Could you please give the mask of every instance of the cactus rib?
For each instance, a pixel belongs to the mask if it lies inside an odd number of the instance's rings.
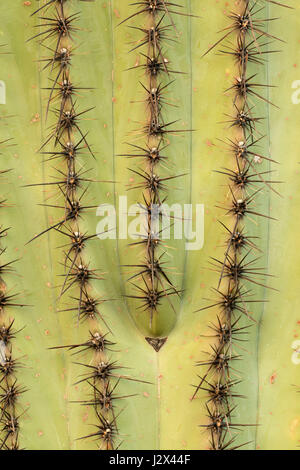
[[[65,215],[57,222],[33,237],[31,241],[51,231],[58,232],[64,240],[62,265],[64,269],[58,302],[68,293],[72,304],[57,312],[74,312],[78,324],[87,321],[89,325],[89,338],[76,344],[57,346],[50,349],[66,350],[80,356],[84,353],[92,353],[92,360],[87,363],[79,361],[75,362],[86,370],[76,383],[87,383],[90,390],[88,399],[76,401],[82,405],[91,405],[95,411],[96,431],[78,439],[94,438],[99,449],[110,450],[115,448],[118,436],[117,415],[114,401],[125,398],[114,393],[123,375],[115,373],[120,367],[106,356],[115,344],[106,337],[111,331],[100,311],[100,306],[106,299],[97,298],[93,292],[92,282],[104,279],[97,269],[92,269],[85,258],[86,245],[96,238],[98,234],[90,234],[82,230],[80,222],[86,210],[97,207],[84,202],[89,186],[98,181],[86,177],[87,170],[78,160],[79,155],[87,153],[96,158],[87,139],[87,134],[81,129],[81,121],[92,108],[81,110],[77,102],[80,90],[90,90],[86,87],[78,87],[72,82],[73,36],[74,32],[79,31],[79,27],[75,26],[81,16],[77,13],[69,14],[69,5],[67,0],[47,3],[47,17],[41,16],[40,32],[31,37],[54,55],[41,60],[45,63],[44,68],[50,71],[50,87],[45,88],[48,92],[48,101],[45,114],[46,121],[50,110],[56,119],[40,150],[49,162],[61,160],[65,168],[57,167],[53,181],[28,185],[58,188],[58,195],[62,201],[60,204],[43,204],[47,207],[60,208]],[[99,320],[109,332],[103,334]],[[52,142],[55,147],[51,150],[47,150]]]
[[[144,72],[147,82],[140,84],[144,92],[146,123],[142,128],[137,130],[137,136],[145,139],[142,144],[129,144],[133,153],[126,153],[121,156],[142,161],[142,166],[128,169],[138,181],[131,184],[129,189],[142,191],[140,206],[145,216],[145,234],[133,245],[138,248],[145,248],[144,258],[132,265],[122,265],[134,271],[128,279],[135,292],[124,296],[137,301],[137,310],[149,313],[149,329],[155,331],[153,325],[159,317],[162,301],[166,301],[175,314],[175,307],[172,300],[174,296],[180,296],[181,291],[175,284],[172,278],[170,268],[165,260],[166,254],[163,243],[160,237],[159,222],[163,223],[165,215],[164,208],[169,189],[168,183],[186,174],[172,174],[165,177],[159,175],[161,166],[167,167],[169,159],[165,154],[167,147],[172,147],[168,139],[170,135],[191,132],[187,129],[174,129],[174,125],[177,121],[169,122],[165,119],[167,106],[174,106],[167,99],[168,88],[174,81],[169,76],[183,72],[172,69],[167,58],[164,50],[166,43],[174,42],[177,32],[173,16],[177,15],[192,16],[180,10],[183,5],[176,5],[171,2],[156,0],[148,0],[139,3],[136,11],[120,22],[119,26],[133,18],[146,17],[146,27],[134,26],[129,27],[141,33],[141,38],[135,43],[130,52],[140,51],[141,47],[146,49],[140,53],[142,63],[130,69],[141,68]],[[167,340],[146,338],[157,352]]]
[[[255,323],[256,319],[252,316],[251,305],[265,300],[251,299],[252,291],[256,286],[274,289],[265,283],[270,276],[257,262],[259,258],[251,254],[258,251],[255,234],[248,233],[245,225],[247,218],[253,216],[272,219],[269,215],[261,214],[255,207],[256,201],[263,189],[274,190],[273,184],[279,182],[268,179],[272,170],[258,171],[256,166],[263,161],[270,166],[272,160],[256,152],[257,145],[263,137],[258,128],[263,118],[255,114],[256,100],[261,100],[269,105],[274,105],[259,90],[268,89],[271,85],[258,83],[255,75],[249,75],[249,64],[265,65],[265,55],[276,52],[269,49],[270,40],[282,41],[268,32],[267,24],[272,18],[261,18],[259,15],[263,3],[256,0],[243,0],[237,10],[228,15],[231,23],[225,30],[221,39],[214,43],[204,55],[217,47],[222,47],[219,52],[234,58],[238,68],[237,75],[232,86],[226,90],[234,93],[233,106],[234,114],[226,121],[233,130],[234,136],[228,140],[230,150],[234,158],[234,168],[227,167],[217,172],[229,178],[228,191],[229,205],[222,207],[231,218],[233,226],[228,226],[221,222],[226,234],[225,253],[223,261],[212,257],[212,269],[219,273],[219,280],[215,292],[218,298],[214,303],[199,310],[216,307],[220,310],[216,321],[210,325],[214,342],[211,346],[208,359],[198,362],[197,366],[206,368],[206,372],[199,377],[200,381],[196,387],[194,398],[200,389],[209,395],[206,404],[208,424],[200,425],[209,432],[211,450],[231,450],[239,448],[249,443],[236,444],[236,438],[245,426],[256,426],[256,424],[237,424],[233,417],[236,412],[235,398],[243,398],[235,389],[241,381],[235,365],[243,356],[237,352],[239,342],[246,340],[250,321]],[[236,41],[228,46],[223,42],[233,36]]]

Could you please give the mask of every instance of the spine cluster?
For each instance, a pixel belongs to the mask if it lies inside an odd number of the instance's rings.
[[[167,266],[166,254],[162,241],[160,227],[163,227],[164,210],[163,205],[167,198],[168,188],[168,182],[184,175],[159,176],[161,166],[168,167],[169,156],[166,156],[170,136],[188,131],[181,129],[174,129],[175,122],[166,121],[167,108],[171,105],[167,98],[169,86],[175,81],[170,77],[181,72],[172,69],[166,54],[166,46],[176,40],[177,30],[173,19],[174,15],[189,16],[181,10],[182,6],[171,2],[160,0],[145,0],[136,4],[137,11],[121,22],[126,22],[130,19],[138,19],[143,18],[145,27],[131,26],[142,35],[130,52],[140,51],[140,64],[132,68],[144,71],[144,81],[141,85],[145,96],[144,100],[146,120],[145,124],[139,131],[141,143],[137,144],[130,144],[133,153],[124,154],[125,157],[139,161],[139,166],[129,169],[137,180],[129,189],[140,189],[142,193],[139,204],[145,215],[145,233],[134,245],[139,249],[144,248],[142,257],[137,264],[125,266],[134,271],[129,280],[136,292],[126,297],[135,299],[138,303],[138,308],[148,313],[151,327],[155,315],[159,313],[160,306],[165,299],[174,310],[172,299],[174,295],[180,295],[179,290],[174,284],[169,273],[170,267]]]
[[[86,257],[86,246],[92,241],[97,239],[97,234],[89,234],[82,229],[83,217],[88,210],[96,207],[87,203],[90,185],[100,183],[88,177],[88,171],[85,167],[85,162],[89,157],[96,158],[87,138],[87,131],[82,128],[82,120],[91,109],[81,109],[78,97],[91,88],[78,86],[72,79],[72,63],[74,59],[74,36],[79,30],[80,13],[70,14],[71,2],[67,0],[54,0],[47,3],[33,13],[39,17],[38,32],[30,39],[37,39],[47,55],[41,61],[43,69],[49,73],[48,101],[46,109],[46,118],[55,115],[55,122],[40,150],[45,160],[52,165],[56,163],[56,171],[50,182],[29,185],[55,188],[53,197],[62,201],[58,204],[44,204],[48,207],[62,210],[58,221],[34,237],[31,241],[50,232],[60,233],[62,241],[62,261],[63,271],[60,276],[63,280],[60,288],[59,301],[67,296],[69,304],[59,312],[73,312],[77,323],[87,322],[89,334],[85,341],[79,344],[59,346],[51,349],[66,349],[79,358],[77,364],[85,370],[76,384],[84,382],[89,385],[90,393],[86,400],[80,400],[80,404],[93,407],[95,411],[96,431],[82,438],[93,438],[99,449],[108,450],[114,449],[118,434],[116,422],[115,401],[125,397],[115,395],[120,379],[128,378],[117,373],[120,368],[117,363],[109,360],[107,354],[112,350],[114,343],[109,340],[108,336],[111,331],[101,313],[101,306],[106,300],[97,296],[91,284],[103,279],[97,269],[92,269]]]
[[[243,358],[237,351],[238,344],[247,339],[248,328],[255,322],[251,310],[251,305],[264,301],[253,297],[252,290],[255,286],[272,288],[264,284],[269,275],[258,263],[257,254],[260,250],[256,244],[256,236],[250,232],[252,224],[247,224],[247,220],[252,217],[258,220],[264,217],[271,219],[269,215],[261,214],[256,208],[257,199],[262,190],[278,192],[271,186],[279,181],[269,180],[271,158],[260,153],[259,144],[264,137],[260,130],[260,125],[265,117],[256,115],[256,105],[261,100],[269,105],[273,105],[267,98],[265,91],[270,85],[257,82],[256,72],[249,72],[250,68],[257,68],[265,65],[269,54],[276,52],[270,44],[281,40],[268,33],[268,25],[273,18],[268,18],[268,0],[241,0],[238,11],[229,14],[230,25],[225,29],[226,33],[207,52],[218,47],[218,52],[232,58],[237,66],[237,74],[231,87],[227,90],[233,94],[233,113],[228,120],[230,127],[234,128],[236,137],[226,142],[231,157],[227,168],[218,171],[228,178],[228,204],[223,208],[230,219],[230,223],[226,225],[221,221],[226,237],[226,248],[223,260],[212,258],[213,269],[219,273],[219,281],[215,290],[217,297],[212,304],[201,309],[218,308],[217,322],[210,324],[211,336],[214,340],[207,360],[201,361],[196,365],[207,370],[200,377],[195,393],[201,390],[208,394],[206,406],[208,415],[208,424],[200,425],[210,432],[210,445],[212,450],[222,450],[235,449],[239,447],[235,442],[238,433],[243,427],[250,425],[236,423],[234,419],[236,409],[235,398],[243,398],[234,390],[241,380],[236,368],[237,361]],[[263,171],[259,171],[259,165],[265,164],[267,168]],[[286,6],[272,1],[279,6]]]

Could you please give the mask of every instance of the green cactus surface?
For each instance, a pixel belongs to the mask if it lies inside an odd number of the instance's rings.
[[[299,128],[300,112],[300,6],[297,0],[143,0],[134,3],[128,0],[1,0],[0,5],[0,151],[1,155],[0,290],[0,450],[57,450],[296,450],[300,444],[300,292],[300,216]]]

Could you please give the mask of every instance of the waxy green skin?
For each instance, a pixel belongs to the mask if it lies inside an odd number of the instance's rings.
[[[182,2],[187,10],[201,18],[175,17],[180,35],[178,43],[167,50],[175,69],[186,71],[170,87],[169,95],[180,107],[168,110],[169,121],[177,119],[194,132],[172,138],[168,152],[176,173],[188,172],[179,185],[181,191],[170,191],[169,202],[200,203],[205,204],[205,240],[203,249],[197,252],[185,252],[183,242],[172,243],[171,254],[177,282],[185,290],[176,308],[176,316],[166,307],[151,329],[147,315],[136,310],[133,302],[123,300],[128,288],[122,264],[136,263],[136,252],[127,247],[127,241],[99,240],[90,243],[87,254],[94,266],[105,272],[106,281],[97,282],[95,288],[103,297],[117,299],[104,304],[103,314],[113,332],[117,347],[111,358],[130,368],[129,375],[151,382],[151,385],[125,381],[120,384],[120,394],[137,393],[137,397],[120,402],[118,424],[123,449],[205,449],[209,447],[208,434],[197,426],[206,422],[204,393],[191,402],[192,384],[197,384],[195,361],[202,360],[210,342],[200,336],[208,333],[208,323],[215,320],[217,311],[211,310],[195,313],[212,294],[210,288],[216,287],[217,275],[209,269],[209,256],[222,257],[225,234],[217,221],[224,213],[215,207],[226,200],[225,178],[212,171],[227,165],[231,157],[218,140],[229,137],[232,131],[223,123],[225,114],[232,113],[232,97],[223,93],[232,82],[235,72],[234,64],[216,51],[205,57],[200,57],[218,37],[217,32],[228,25],[224,13],[235,9],[235,2],[194,0]],[[1,77],[7,85],[7,105],[1,105],[1,115],[14,115],[1,126],[1,138],[13,137],[15,146],[3,150],[2,165],[15,170],[7,176],[4,191],[13,205],[1,213],[2,223],[12,227],[7,241],[9,252],[22,258],[17,265],[20,277],[11,281],[29,306],[16,313],[17,326],[27,326],[17,337],[15,348],[27,366],[19,371],[19,379],[29,390],[22,398],[23,409],[29,409],[21,421],[20,446],[29,449],[96,449],[96,442],[75,440],[89,433],[95,421],[93,411],[69,402],[83,397],[87,387],[73,385],[82,370],[68,353],[49,351],[49,347],[83,341],[87,336],[87,323],[78,327],[72,313],[57,313],[57,303],[61,255],[61,237],[53,232],[26,246],[27,241],[47,226],[50,217],[61,216],[38,205],[48,194],[37,188],[23,188],[25,184],[49,181],[50,166],[43,163],[38,150],[51,122],[45,125],[46,93],[39,89],[47,85],[47,72],[40,72],[38,61],[44,53],[35,42],[26,43],[39,19],[29,17],[36,5],[26,6],[19,0],[13,4],[0,5],[1,39],[10,55],[1,56]],[[300,402],[293,386],[300,383],[299,365],[292,363],[292,344],[300,330],[298,283],[299,273],[298,209],[300,205],[298,162],[298,126],[300,106],[292,104],[292,82],[299,79],[296,65],[300,66],[300,57],[298,52],[299,6],[292,12],[269,5],[269,17],[280,16],[270,27],[273,34],[284,38],[287,44],[280,44],[281,54],[272,55],[259,80],[279,87],[270,91],[270,99],[280,106],[280,110],[260,104],[261,114],[265,116],[265,132],[271,138],[264,140],[262,149],[281,163],[276,168],[276,178],[285,181],[280,188],[282,198],[264,191],[257,203],[261,212],[269,213],[279,221],[270,223],[260,220],[256,228],[264,255],[261,262],[276,277],[272,284],[280,293],[257,288],[256,297],[266,296],[269,302],[256,308],[257,325],[253,326],[238,369],[243,381],[237,391],[248,396],[239,402],[236,421],[260,426],[246,429],[238,438],[238,443],[249,442],[245,449],[296,449],[300,438]],[[138,54],[128,52],[140,34],[118,23],[133,11],[124,0],[100,1],[86,4],[73,0],[72,11],[81,11],[77,50],[72,71],[73,82],[95,89],[81,94],[80,103],[84,109],[97,105],[83,125],[89,132],[89,140],[96,152],[96,161],[86,159],[85,166],[93,169],[93,178],[117,182],[90,185],[87,199],[94,204],[117,202],[119,195],[127,195],[132,204],[141,196],[135,191],[126,191],[130,176],[128,161],[116,155],[126,151],[134,131],[144,119],[144,105],[130,102],[140,100],[143,95],[138,83],[142,76],[138,70],[124,71],[134,65]],[[158,354],[143,338],[147,336],[168,336],[168,340]],[[94,210],[84,217],[83,226],[94,234],[99,219]],[[135,19],[131,24],[140,25],[143,19]],[[258,221],[249,221],[252,230]]]

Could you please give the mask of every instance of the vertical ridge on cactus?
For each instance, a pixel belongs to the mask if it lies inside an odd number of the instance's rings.
[[[94,420],[97,430],[77,439],[93,439],[99,449],[114,450],[118,436],[117,420],[119,413],[116,413],[115,404],[116,397],[113,393],[124,375],[117,375],[112,371],[120,369],[115,361],[108,358],[107,353],[115,351],[109,347],[116,344],[105,338],[111,331],[101,314],[100,307],[105,300],[96,297],[92,287],[92,282],[104,280],[99,270],[90,268],[90,261],[86,261],[86,245],[98,235],[83,232],[81,223],[86,211],[98,207],[86,202],[90,185],[97,182],[93,179],[81,177],[89,172],[80,161],[80,155],[88,152],[92,157],[96,158],[88,141],[87,132],[83,130],[81,122],[92,108],[82,110],[79,101],[79,90],[90,90],[90,87],[78,87],[73,83],[72,74],[73,53],[74,47],[73,34],[81,29],[74,25],[80,23],[80,13],[71,13],[69,1],[65,0],[61,2],[50,2],[47,6],[47,17],[40,17],[41,23],[37,26],[40,31],[29,40],[38,40],[39,45],[53,52],[53,56],[46,59],[45,69],[50,71],[49,79],[51,86],[46,88],[48,95],[45,117],[47,121],[49,111],[54,113],[55,118],[49,134],[40,149],[43,155],[50,155],[50,160],[55,159],[56,175],[52,176],[52,181],[28,185],[26,186],[51,186],[58,189],[58,193],[50,194],[48,199],[53,198],[61,200],[58,204],[42,204],[47,207],[61,209],[64,213],[59,222],[55,223],[34,237],[31,241],[54,230],[64,237],[61,243],[63,274],[59,275],[62,280],[58,302],[59,307],[66,294],[69,295],[70,305],[58,312],[73,312],[76,320],[73,329],[81,322],[87,322],[89,326],[89,339],[77,344],[58,346],[49,349],[65,349],[69,351],[77,350],[74,354],[84,354],[87,363],[76,362],[76,364],[87,368],[88,373],[81,373],[76,384],[84,382],[89,386],[89,400],[79,400],[81,404],[87,403],[94,408]],[[99,323],[100,319],[109,332],[103,334]],[[61,158],[63,166],[58,164]]]
[[[143,233],[133,245],[142,256],[138,264],[122,266],[133,271],[128,277],[133,293],[125,294],[125,298],[134,300],[133,309],[149,315],[149,332],[154,336],[147,339],[157,352],[163,345],[165,341],[155,342],[155,336],[159,336],[160,312],[166,309],[166,304],[175,319],[177,314],[173,298],[180,297],[181,291],[174,279],[174,267],[169,266],[167,260],[169,255],[167,246],[161,239],[161,230],[168,230],[172,227],[164,225],[167,215],[164,207],[170,191],[169,183],[187,174],[169,174],[169,168],[176,165],[175,159],[168,156],[175,147],[175,140],[170,140],[170,136],[190,132],[190,129],[178,128],[178,119],[169,122],[167,111],[169,107],[176,107],[180,113],[179,107],[168,100],[168,90],[175,80],[170,76],[185,73],[177,69],[176,64],[170,66],[167,51],[168,44],[177,42],[178,32],[173,17],[180,15],[188,17],[192,16],[179,8],[183,5],[176,5],[170,2],[149,0],[136,5],[136,11],[120,22],[119,26],[136,18],[136,26],[130,25],[131,29],[139,32],[140,37],[134,42],[130,52],[138,52],[137,64],[128,70],[143,68],[145,82],[139,82],[144,94],[143,102],[146,122],[133,133],[133,142],[129,143],[130,151],[122,156],[139,165],[128,169],[133,174],[127,189],[141,191],[138,204],[144,214]],[[160,175],[162,165],[167,176]],[[141,20],[145,21],[146,26],[139,25]]]
[[[255,112],[256,100],[261,100],[271,106],[275,106],[267,97],[256,90],[268,89],[273,85],[257,83],[256,78],[257,74],[249,74],[249,67],[253,61],[258,66],[264,66],[267,54],[275,53],[269,48],[270,39],[280,41],[281,39],[270,34],[267,28],[268,22],[274,19],[268,16],[268,8],[257,0],[242,0],[236,10],[228,14],[232,24],[225,28],[226,34],[209,48],[205,55],[217,47],[223,47],[223,41],[234,38],[226,50],[219,50],[221,54],[228,55],[228,50],[238,64],[234,84],[224,91],[233,93],[234,114],[229,122],[230,127],[234,129],[234,141],[229,138],[234,159],[232,170],[230,164],[219,173],[229,177],[227,198],[232,201],[224,208],[231,219],[232,226],[228,227],[221,222],[226,231],[226,238],[224,260],[212,259],[212,266],[219,276],[216,292],[219,299],[204,309],[215,307],[221,308],[216,321],[209,327],[216,333],[207,359],[197,363],[203,372],[203,365],[207,370],[201,374],[193,398],[202,389],[208,396],[206,407],[208,414],[208,424],[202,425],[210,434],[210,445],[212,450],[234,450],[250,443],[236,444],[236,439],[244,427],[260,424],[236,424],[234,417],[237,408],[235,398],[247,398],[235,392],[236,386],[240,384],[243,377],[236,364],[242,360],[240,340],[246,341],[245,331],[251,324],[245,324],[245,317],[250,322],[256,322],[251,309],[253,304],[263,304],[265,300],[253,299],[252,289],[256,286],[276,290],[265,283],[271,276],[263,267],[256,264],[262,255],[256,256],[258,249],[250,240],[255,238],[255,234],[245,235],[245,225],[247,218],[252,216],[274,219],[268,215],[259,213],[253,206],[257,205],[256,201],[263,189],[274,190],[272,184],[278,181],[266,180],[272,172],[270,165],[272,160],[256,153],[257,146],[264,136],[258,128],[263,118]],[[256,168],[263,159],[267,165],[261,172]]]

